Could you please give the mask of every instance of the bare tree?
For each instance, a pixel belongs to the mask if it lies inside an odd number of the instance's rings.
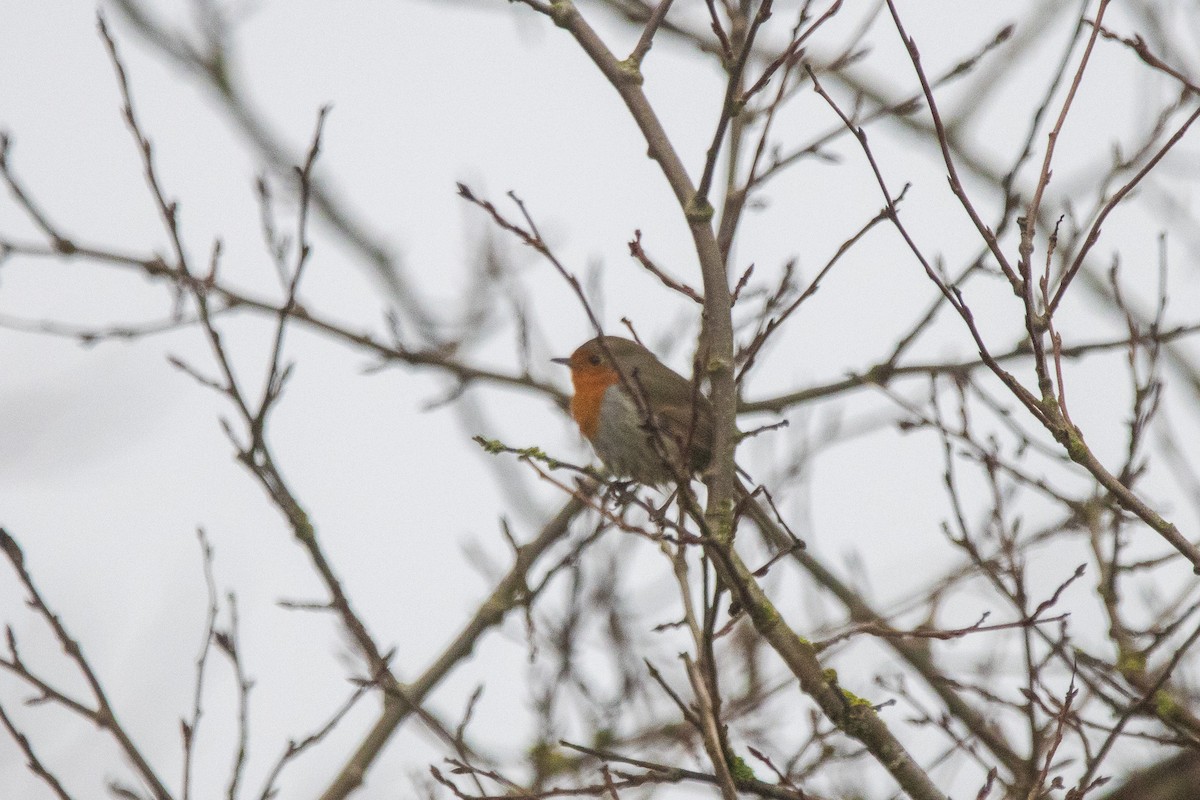
[[[137,275],[168,289],[160,314],[139,324],[1,317],[2,326],[86,344],[186,334],[206,348],[169,363],[223,403],[222,427],[238,463],[279,515],[323,595],[286,605],[333,619],[350,652],[343,695],[306,697],[314,726],[282,743],[256,740],[251,698],[266,666],[248,658],[235,595],[221,590],[220,536],[200,530],[206,609],[188,696],[173,699],[180,735],[173,762],[128,727],[89,646],[37,577],[48,567],[26,554],[30,532],[0,528],[0,545],[28,609],[62,650],[65,666],[7,629],[0,721],[49,797],[91,796],[85,778],[47,757],[28,720],[52,707],[91,725],[118,757],[107,787],[115,797],[185,798],[204,793],[196,741],[209,716],[230,720],[226,797],[350,796],[386,761],[422,771],[408,786],[376,790],[454,798],[685,795],[774,797],[1179,798],[1195,795],[1200,723],[1193,683],[1200,626],[1200,485],[1192,452],[1200,378],[1194,341],[1200,325],[1177,276],[1196,238],[1182,155],[1200,107],[1190,35],[1169,3],[1029,2],[1010,19],[936,28],[927,4],[746,0],[475,3],[568,40],[615,96],[673,204],[663,210],[684,239],[669,245],[640,228],[627,232],[630,263],[582,274],[521,188],[497,196],[465,180],[456,186],[465,213],[485,228],[472,281],[458,288],[454,311],[429,299],[435,276],[404,261],[339,194],[321,159],[331,108],[320,107],[302,153],[271,127],[236,68],[240,9],[195,0],[192,31],[139,0],[112,0],[97,26],[165,247],[81,236],[15,156],[15,130],[0,139],[0,175],[37,238],[0,231],[6,263],[80,264]],[[680,469],[670,492],[620,481],[543,441],[513,440],[500,424],[475,427],[476,457],[502,474],[512,512],[527,515],[547,490],[558,506],[527,531],[496,508],[508,562],[486,567],[491,588],[420,670],[397,667],[397,635],[360,611],[374,602],[347,580],[338,547],[285,467],[297,443],[276,422],[296,390],[292,338],[311,333],[382,369],[441,377],[449,390],[433,404],[479,424],[477,398],[516,394],[566,407],[565,381],[547,361],[579,344],[548,336],[547,291],[561,291],[583,330],[674,342],[691,357],[692,379],[714,414],[712,464],[694,479]],[[230,278],[220,240],[198,249],[159,158],[163,143],[142,115],[127,40],[202,87],[265,170],[255,185],[272,292]],[[933,515],[927,571],[906,575],[829,542],[870,542],[838,515],[816,512],[815,487],[845,451],[858,454],[828,503],[885,507],[894,478]],[[456,697],[433,695],[510,618],[530,715],[519,755],[488,743],[519,727],[479,706],[490,679]],[[390,308],[370,325],[345,323],[305,289],[315,255],[340,247],[382,286]],[[697,87],[719,68],[721,96],[681,136],[651,88],[660,57],[695,70]],[[605,314],[599,286],[634,267],[652,278],[679,321]],[[1115,76],[1134,76],[1153,106],[1106,108]],[[436,761],[387,748],[403,725],[431,734]],[[330,765],[320,786],[286,782],[296,763],[311,759]],[[820,353],[833,378],[796,380],[799,353]],[[230,708],[213,706],[216,659],[233,679]],[[839,347],[863,339],[874,355],[864,364],[838,358]],[[815,224],[810,210],[824,202],[849,211]],[[228,332],[245,319],[256,324],[253,344]],[[1103,124],[1140,113],[1132,135]],[[646,407],[646,437],[661,439]]]

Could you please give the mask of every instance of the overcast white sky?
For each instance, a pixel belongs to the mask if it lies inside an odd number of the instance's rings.
[[[15,319],[104,326],[162,319],[172,309],[168,290],[132,273],[91,263],[11,258],[0,266],[0,522],[24,547],[26,563],[113,693],[111,699],[165,776],[177,781],[178,720],[188,709],[206,602],[194,530],[204,527],[215,549],[218,584],[237,593],[248,670],[255,679],[251,787],[256,787],[285,739],[311,730],[349,692],[347,647],[328,618],[280,609],[275,601],[318,599],[320,589],[281,518],[233,456],[219,424],[228,404],[167,364],[170,353],[212,373],[208,350],[196,329],[95,346],[11,329]],[[637,228],[658,262],[697,285],[683,219],[614,93],[563,33],[522,7],[504,2],[266,2],[248,3],[237,29],[233,66],[269,123],[302,153],[321,105],[332,102],[318,170],[398,254],[426,302],[447,320],[457,319],[482,239],[492,235],[517,266],[513,280],[532,316],[536,376],[568,386],[548,357],[566,354],[590,333],[585,316],[550,268],[490,229],[454,192],[457,180],[498,202],[510,188],[523,198],[563,260],[581,275],[603,267],[602,321],[615,330],[624,315],[680,369],[687,364],[695,313],[630,262],[625,244]],[[298,331],[289,342],[297,372],[271,430],[278,454],[359,608],[381,641],[398,647],[395,664],[403,677],[418,671],[440,650],[491,584],[466,556],[467,544],[507,566],[497,519],[504,513],[525,540],[559,497],[521,474],[529,502],[515,505],[469,437],[480,432],[584,461],[589,457],[570,423],[550,402],[511,391],[470,391],[467,409],[422,410],[453,387],[436,376],[399,368],[366,374],[372,362],[329,340]],[[12,135],[11,165],[57,224],[82,243],[139,253],[166,248],[89,3],[0,1],[0,128]],[[263,169],[208,92],[152,52],[109,10],[137,103],[193,258],[203,264],[215,238],[223,242],[222,275],[245,290],[270,296],[277,284],[261,240],[253,180]],[[881,598],[900,596],[944,557],[937,489],[943,464],[931,440],[890,432],[885,442],[857,439],[827,454],[794,507],[812,523],[810,541],[837,564],[854,551]],[[870,236],[815,298],[767,360],[748,396],[834,378],[878,359],[935,293],[889,232]],[[771,206],[749,219],[736,255],[767,282],[792,255],[809,276],[880,206],[867,169],[809,161],[773,190]],[[478,735],[502,753],[516,756],[523,741],[498,720],[528,720],[520,687],[527,668],[516,622],[485,638],[477,659],[453,674],[429,705],[455,720],[476,682],[488,681]],[[681,47],[662,41],[646,63],[647,88],[691,169],[698,170],[720,105],[720,75]],[[0,673],[0,695],[49,764],[58,765],[80,797],[99,796],[103,779],[126,776],[102,735],[56,708],[18,705],[30,692]],[[902,135],[878,136],[878,154],[912,190],[913,230],[953,268],[978,247],[931,157]],[[318,226],[304,302],[354,327],[382,332],[388,296],[351,252]],[[1164,92],[1129,78],[1129,62],[1115,55],[1096,68],[1107,90],[1080,96],[1079,129],[1102,133],[1084,159],[1067,150],[1055,181],[1068,188],[1111,141],[1145,128],[1144,108]],[[1000,26],[994,2],[903,3],[933,73],[971,52]],[[19,611],[24,593],[0,567],[0,608],[30,661],[74,691],[83,688],[36,617]],[[435,755],[417,724],[409,723],[374,770],[364,797],[392,796]],[[217,665],[202,749],[201,797],[219,791],[227,769],[229,675]],[[294,765],[283,783],[294,797],[328,777],[376,711],[368,702],[319,753]],[[48,798],[8,736],[0,736],[0,798]],[[469,344],[473,362],[516,368],[513,325],[497,316]],[[260,371],[269,323],[238,316],[225,329],[248,377]],[[834,420],[817,405],[792,415],[792,429],[754,446],[767,463]],[[1019,124],[993,111],[976,129],[984,156],[1007,159]],[[779,123],[801,142],[832,124],[815,96]],[[1104,401],[1094,410],[1081,403],[1080,415],[1103,423],[1092,442],[1119,454],[1121,418]],[[864,71],[879,76],[891,65],[904,92],[913,88],[893,38],[883,37]],[[0,199],[0,234],[36,242],[38,233],[7,195]],[[651,607],[671,601],[659,574],[648,570],[631,589]],[[1076,374],[1077,397],[1105,398],[1107,377],[1102,366]],[[1121,331],[1118,321],[1093,318],[1080,306],[1076,341]],[[923,342],[922,357],[971,356],[963,337]],[[1180,310],[1196,299],[1195,272],[1185,270],[1174,282]],[[1006,346],[1016,332],[983,302],[981,318]],[[846,426],[888,404],[875,396],[843,410]],[[156,13],[187,29],[187,2],[157,2]],[[627,51],[632,34],[600,14],[599,27]],[[1145,234],[1125,250],[1153,264],[1157,242]],[[280,227],[294,226],[291,200],[278,182]],[[1132,214],[1111,221],[1114,237],[1147,221]],[[846,503],[846,488],[866,480],[869,502]],[[1035,53],[1056,54],[1066,28]],[[1187,239],[1172,242],[1179,263],[1189,256]],[[1035,76],[1042,64],[1015,65]],[[947,103],[971,102],[949,90]]]

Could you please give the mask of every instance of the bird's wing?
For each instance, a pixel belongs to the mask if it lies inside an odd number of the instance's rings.
[[[690,465],[698,469],[707,466],[710,459],[714,425],[714,415],[710,401],[689,382],[680,375],[679,382],[671,381],[669,389],[661,393],[660,402],[654,409],[655,415],[668,434],[677,439],[679,443],[687,445],[691,452]]]

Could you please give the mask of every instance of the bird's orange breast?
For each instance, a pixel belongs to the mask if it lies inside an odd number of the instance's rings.
[[[599,427],[601,408],[605,392],[620,380],[618,374],[615,370],[601,368],[584,370],[578,369],[572,371],[572,378],[574,393],[571,402],[571,413],[583,434],[590,440],[595,438]]]

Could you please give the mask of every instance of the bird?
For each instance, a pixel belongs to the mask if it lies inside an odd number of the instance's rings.
[[[579,346],[569,357],[551,359],[570,368],[574,392],[570,405],[571,415],[605,466],[617,477],[656,487],[687,479],[706,468],[711,460],[714,424],[713,406],[694,383],[662,363],[652,352],[636,341],[616,336],[598,336]]]
[[[579,346],[569,357],[550,359],[570,368],[574,392],[570,405],[571,416],[609,471],[619,478],[627,478],[644,485],[657,487],[689,481],[693,474],[707,469],[712,456],[715,416],[711,403],[694,383],[662,363],[650,350],[630,339],[613,336],[599,336]],[[773,517],[740,479],[735,479],[734,490],[747,512],[774,547],[790,552],[807,547],[777,515]],[[750,479],[743,469],[735,465],[740,476]]]

